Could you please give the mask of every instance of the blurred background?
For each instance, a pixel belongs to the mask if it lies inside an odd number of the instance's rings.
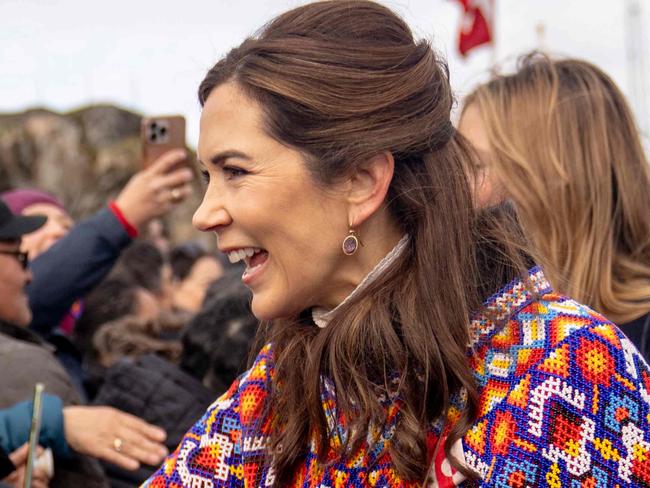
[[[196,148],[200,111],[195,92],[204,74],[220,56],[277,14],[303,2],[283,0],[200,0],[166,1],[0,0],[0,164],[0,191],[17,186],[35,185],[61,195],[75,217],[81,217],[100,207],[139,166],[139,123],[141,115],[182,114],[187,118],[187,145]],[[595,63],[611,75],[630,99],[645,137],[648,129],[645,26],[650,20],[650,0],[404,0],[382,2],[403,15],[419,36],[429,38],[449,61],[452,83],[460,100],[474,85],[488,78],[491,70],[509,71],[521,54],[536,48],[557,55],[580,57]],[[197,186],[197,196],[172,215],[172,237],[185,238],[192,234],[188,219],[198,202],[200,190]],[[464,29],[466,42],[479,44],[462,56],[459,51],[459,37]],[[479,16],[483,16],[489,27],[487,39],[482,34]]]

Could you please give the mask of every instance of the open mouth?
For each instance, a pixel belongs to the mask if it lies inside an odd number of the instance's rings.
[[[251,247],[231,251],[227,253],[230,262],[234,264],[240,261],[244,261],[246,265],[246,269],[242,277],[246,281],[252,277],[266,263],[269,255],[267,251],[261,248],[255,248]]]

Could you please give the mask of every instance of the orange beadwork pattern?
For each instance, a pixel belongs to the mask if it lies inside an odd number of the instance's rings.
[[[494,487],[524,487],[535,486],[608,488],[615,486],[650,486],[650,370],[632,344],[606,319],[582,305],[552,292],[541,271],[534,267],[526,280],[516,280],[486,302],[484,311],[472,321],[472,342],[468,359],[473,368],[480,394],[479,416],[453,452],[480,477],[470,483],[439,453],[432,465],[430,486],[440,488],[460,485]],[[266,449],[271,427],[265,401],[271,390],[274,372],[272,346],[263,347],[253,367],[233,384],[229,391],[213,404],[144,487],[248,487],[271,486],[276,478]],[[293,477],[292,487],[414,487],[420,484],[400,479],[394,469],[388,448],[395,423],[400,421],[399,399],[386,400],[386,426],[382,429],[370,428],[368,442],[346,460],[338,461],[330,455],[328,464],[320,464],[312,444]],[[336,393],[330,381],[323,379],[323,406],[331,433],[330,446],[339,446],[346,433],[336,412]],[[443,422],[438,422],[429,430],[429,446],[434,446]],[[456,398],[449,418],[457,418],[463,395]]]

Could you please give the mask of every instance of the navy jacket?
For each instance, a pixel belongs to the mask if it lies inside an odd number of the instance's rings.
[[[33,317],[30,328],[43,336],[48,336],[60,322],[75,301],[84,296],[108,274],[123,249],[131,243],[131,238],[121,223],[109,208],[104,208],[93,216],[75,225],[68,234],[31,262],[30,268],[34,277],[27,290]]]

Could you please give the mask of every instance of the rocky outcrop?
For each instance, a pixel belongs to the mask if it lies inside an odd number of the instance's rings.
[[[140,115],[112,106],[91,106],[66,114],[57,113],[44,109],[33,109],[22,113],[0,115],[0,192],[11,188],[30,187],[42,188],[59,196],[75,218],[81,218],[94,212],[115,196],[133,174],[139,169],[141,151],[139,135]],[[200,189],[197,181],[197,190],[194,196],[180,206],[165,221],[174,240],[197,237],[191,225],[191,215],[199,203]]]

